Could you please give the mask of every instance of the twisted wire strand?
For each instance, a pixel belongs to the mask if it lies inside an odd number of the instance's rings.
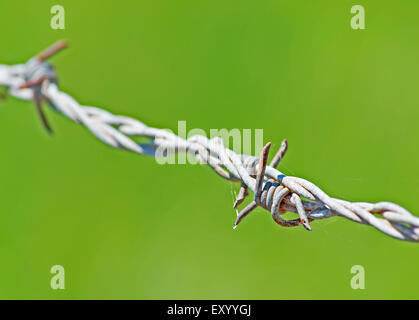
[[[234,228],[250,213],[257,207],[261,207],[270,212],[274,221],[283,227],[296,227],[301,225],[307,230],[311,230],[310,221],[340,216],[355,222],[372,226],[383,233],[397,239],[419,243],[419,218],[413,215],[399,205],[389,202],[368,203],[364,202],[351,202],[332,198],[314,184],[304,179],[285,175],[276,168],[285,155],[288,147],[287,140],[282,141],[280,148],[268,166],[267,161],[270,148],[270,142],[263,148],[260,157],[236,153],[224,146],[222,139],[218,137],[210,139],[199,134],[185,139],[165,130],[150,127],[138,120],[129,117],[116,115],[100,108],[82,105],[72,97],[58,88],[55,69],[45,60],[65,47],[67,43],[60,41],[26,63],[9,66],[0,64],[0,84],[6,88],[8,94],[23,100],[34,100],[44,124],[49,131],[51,130],[42,111],[41,102],[45,102],[53,109],[71,120],[84,126],[100,140],[111,147],[151,156],[166,156],[181,153],[188,153],[202,164],[208,164],[218,175],[227,180],[241,183],[240,191],[233,206],[235,210],[247,197],[249,188],[253,193],[255,198],[237,216]],[[286,212],[293,212],[299,215],[297,219],[288,220],[281,217]],[[146,143],[136,143],[134,137],[145,137],[150,140]]]

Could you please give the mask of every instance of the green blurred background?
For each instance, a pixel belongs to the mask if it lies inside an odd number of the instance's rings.
[[[186,120],[189,128],[240,128],[264,128],[264,142],[272,141],[275,150],[284,137],[290,142],[289,151],[279,169],[285,173],[302,177],[316,183],[332,196],[355,201],[394,201],[419,215],[418,128],[419,21],[419,1],[246,1],[101,1],[61,0],[47,1],[1,0],[0,5],[0,64],[21,63],[59,39],[68,39],[72,47],[52,59],[60,76],[60,88],[87,105],[99,106],[118,114],[133,116],[153,126],[176,130],[178,120]],[[32,103],[11,98],[0,102],[2,149],[0,160],[0,298],[93,299],[205,299],[386,298],[419,298],[419,245],[395,240],[371,228],[339,218],[312,223],[312,233],[301,228],[289,229],[278,227],[264,210],[259,209],[233,231],[233,194],[240,186],[221,179],[208,168],[195,165],[158,165],[154,159],[112,149],[99,141],[83,128],[48,109],[47,114],[55,131],[52,137],[44,131]],[[67,289],[55,291],[50,288],[50,267],[56,263],[65,267]],[[56,4],[62,4],[66,11],[66,30],[52,30],[50,8]],[[366,30],[352,30],[350,7],[356,4],[365,5]],[[366,290],[352,290],[350,267],[359,264],[365,267]]]

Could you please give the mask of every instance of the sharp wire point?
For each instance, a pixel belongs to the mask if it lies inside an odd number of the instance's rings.
[[[53,131],[49,124],[44,112],[42,108],[41,102],[41,98],[36,95],[35,96],[34,100],[36,108],[40,117],[41,121],[43,124],[46,130],[49,134],[53,134]]]
[[[64,40],[59,40],[48,48],[39,54],[37,58],[40,62],[44,61],[51,57],[60,51],[68,47],[68,42]]]

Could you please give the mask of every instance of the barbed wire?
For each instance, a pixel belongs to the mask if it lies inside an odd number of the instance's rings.
[[[307,230],[311,230],[310,221],[340,216],[355,222],[372,226],[385,234],[397,239],[415,242],[419,242],[419,218],[415,216],[399,205],[389,202],[368,203],[364,202],[350,202],[330,197],[316,185],[302,178],[287,176],[278,170],[277,166],[285,155],[288,147],[287,140],[282,141],[280,148],[268,166],[267,161],[271,143],[266,144],[259,157],[243,154],[238,154],[225,147],[220,137],[209,139],[202,135],[195,135],[185,139],[165,130],[150,127],[138,120],[124,116],[115,115],[100,108],[82,105],[69,95],[61,91],[57,84],[57,78],[54,68],[45,60],[67,46],[65,42],[60,41],[24,64],[12,65],[0,65],[0,85],[5,86],[7,94],[23,100],[33,100],[41,117],[42,122],[48,131],[53,132],[42,110],[42,102],[46,103],[53,109],[71,120],[84,126],[94,135],[106,144],[115,148],[157,157],[186,153],[191,155],[202,164],[208,164],[221,178],[242,184],[233,207],[235,211],[248,195],[249,188],[254,194],[254,200],[238,213],[234,228],[250,213],[257,207],[262,207],[270,212],[274,221],[283,227],[295,227],[301,225]],[[288,221],[281,216],[286,212],[294,212],[300,217]],[[136,143],[134,137],[146,137],[149,141],[145,143]]]

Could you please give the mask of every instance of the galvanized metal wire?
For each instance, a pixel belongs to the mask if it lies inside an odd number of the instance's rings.
[[[371,226],[391,237],[401,240],[419,242],[419,219],[401,206],[390,202],[367,203],[363,202],[350,202],[330,197],[316,185],[302,178],[285,175],[276,168],[285,155],[288,147],[287,140],[283,141],[280,148],[269,165],[267,164],[270,142],[264,147],[259,157],[243,154],[238,154],[225,147],[220,137],[209,139],[205,136],[197,135],[184,139],[166,130],[150,127],[138,120],[129,117],[116,115],[97,107],[82,105],[68,94],[61,91],[57,84],[57,78],[54,68],[45,60],[66,46],[65,42],[59,42],[24,64],[12,65],[0,65],[0,85],[4,86],[8,94],[23,100],[34,100],[42,120],[48,131],[52,130],[43,114],[41,105],[44,101],[53,109],[71,120],[84,126],[94,135],[106,144],[112,147],[145,155],[158,156],[160,151],[165,150],[163,156],[184,152],[193,155],[200,163],[209,165],[216,173],[224,179],[240,183],[241,187],[234,206],[235,209],[245,200],[249,189],[254,193],[253,201],[238,213],[234,228],[256,207],[261,207],[269,211],[274,221],[283,227],[296,227],[302,225],[306,230],[311,230],[310,222],[317,220],[340,216],[355,222]],[[293,212],[299,215],[297,219],[289,220],[283,218],[284,212]],[[137,143],[134,137],[145,137],[150,140],[146,143]]]

